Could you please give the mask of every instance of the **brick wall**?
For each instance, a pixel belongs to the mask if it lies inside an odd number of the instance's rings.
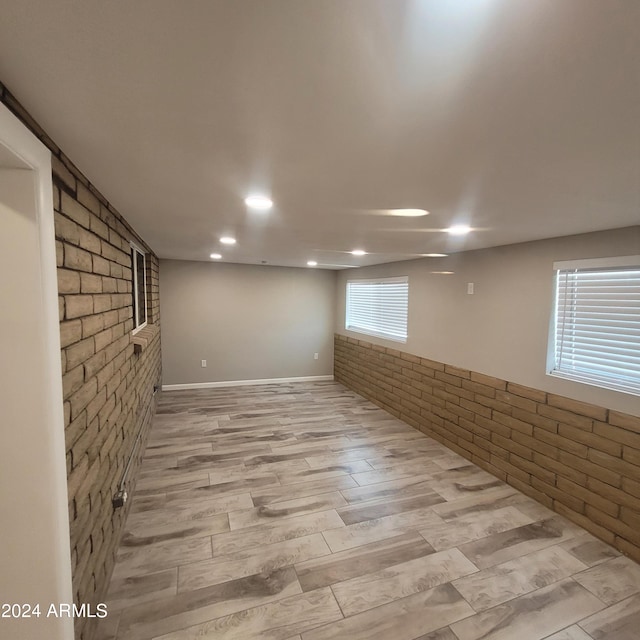
[[[130,472],[129,494],[133,489],[138,464],[154,411],[153,385],[159,384],[161,376],[159,314],[158,259],[115,209],[73,164],[21,106],[4,86],[0,83],[0,99],[52,151],[54,208],[58,274],[62,376],[63,382],[73,582],[75,602],[95,604],[103,600],[112,570],[127,508],[114,511],[111,501],[119,483],[138,434],[142,428],[142,441]],[[140,354],[134,353],[133,329],[131,240],[147,252],[147,286],[149,328],[145,330],[145,348]],[[76,622],[76,638],[84,640],[91,638],[94,626],[89,618],[79,618]]]
[[[348,337],[335,335],[335,379],[412,426],[430,436],[521,491],[568,518],[640,562],[640,418],[570,399]]]

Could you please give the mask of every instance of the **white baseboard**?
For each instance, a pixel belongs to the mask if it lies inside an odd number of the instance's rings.
[[[243,380],[193,383],[162,385],[162,391],[168,391],[194,389],[219,388],[225,387],[248,386],[270,384],[276,384],[296,382],[333,381],[334,375],[321,375],[319,376],[311,376],[283,378]]]

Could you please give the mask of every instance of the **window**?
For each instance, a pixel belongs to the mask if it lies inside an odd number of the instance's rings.
[[[346,313],[345,328],[357,332],[381,337],[406,343],[407,335],[408,284],[408,277],[400,277],[371,280],[355,280],[347,282],[346,295]]]
[[[552,329],[549,374],[606,388],[640,395],[640,255],[630,257],[555,263],[556,277],[555,313]]]
[[[146,263],[145,254],[136,246],[132,244],[131,249],[132,262],[133,282],[132,292],[133,296],[133,309],[134,331],[146,326],[147,322],[146,278]]]

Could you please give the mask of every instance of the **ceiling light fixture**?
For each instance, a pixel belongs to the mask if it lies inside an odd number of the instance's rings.
[[[273,204],[272,200],[266,197],[262,196],[248,196],[244,201],[246,205],[250,208],[258,210],[268,210],[272,208]]]
[[[425,257],[436,258],[444,257],[448,257],[448,254],[436,253],[431,253],[427,254],[424,254]]]
[[[317,266],[318,263],[316,261],[310,260],[311,261],[307,261],[307,265],[311,267],[313,267]]]
[[[389,210],[389,214],[393,216],[406,217],[416,217],[425,216],[429,214],[429,212],[423,209],[417,209],[410,208],[406,209],[393,209]]]
[[[220,238],[220,243],[228,245],[232,245],[236,244],[236,239],[232,237],[226,237],[226,236]]]
[[[455,273],[452,271],[433,271],[430,273],[434,274],[443,275],[452,275]]]
[[[352,251],[351,250],[351,254],[355,256],[362,256],[366,255],[366,251],[360,249],[356,249]]]
[[[210,258],[216,260],[218,260],[222,258],[222,255],[218,253],[212,253],[211,255],[210,253]]]
[[[454,225],[450,227],[445,230],[447,232],[451,235],[459,236],[468,234],[472,230],[468,225],[458,224],[459,225]]]

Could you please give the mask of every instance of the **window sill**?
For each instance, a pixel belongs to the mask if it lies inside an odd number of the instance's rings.
[[[131,341],[134,346],[134,354],[141,354],[153,340],[159,332],[159,326],[156,324],[147,324],[146,326],[140,329],[134,334],[131,337]]]
[[[373,336],[395,342],[406,344],[407,340],[407,337],[401,337],[395,336],[381,332],[371,331],[353,327],[345,327],[345,330],[362,335]]]
[[[640,387],[635,383],[624,384],[617,382],[613,379],[607,379],[594,376],[590,376],[586,374],[574,374],[557,370],[552,370],[547,373],[547,375],[577,383],[589,385],[609,390],[640,396]]]

